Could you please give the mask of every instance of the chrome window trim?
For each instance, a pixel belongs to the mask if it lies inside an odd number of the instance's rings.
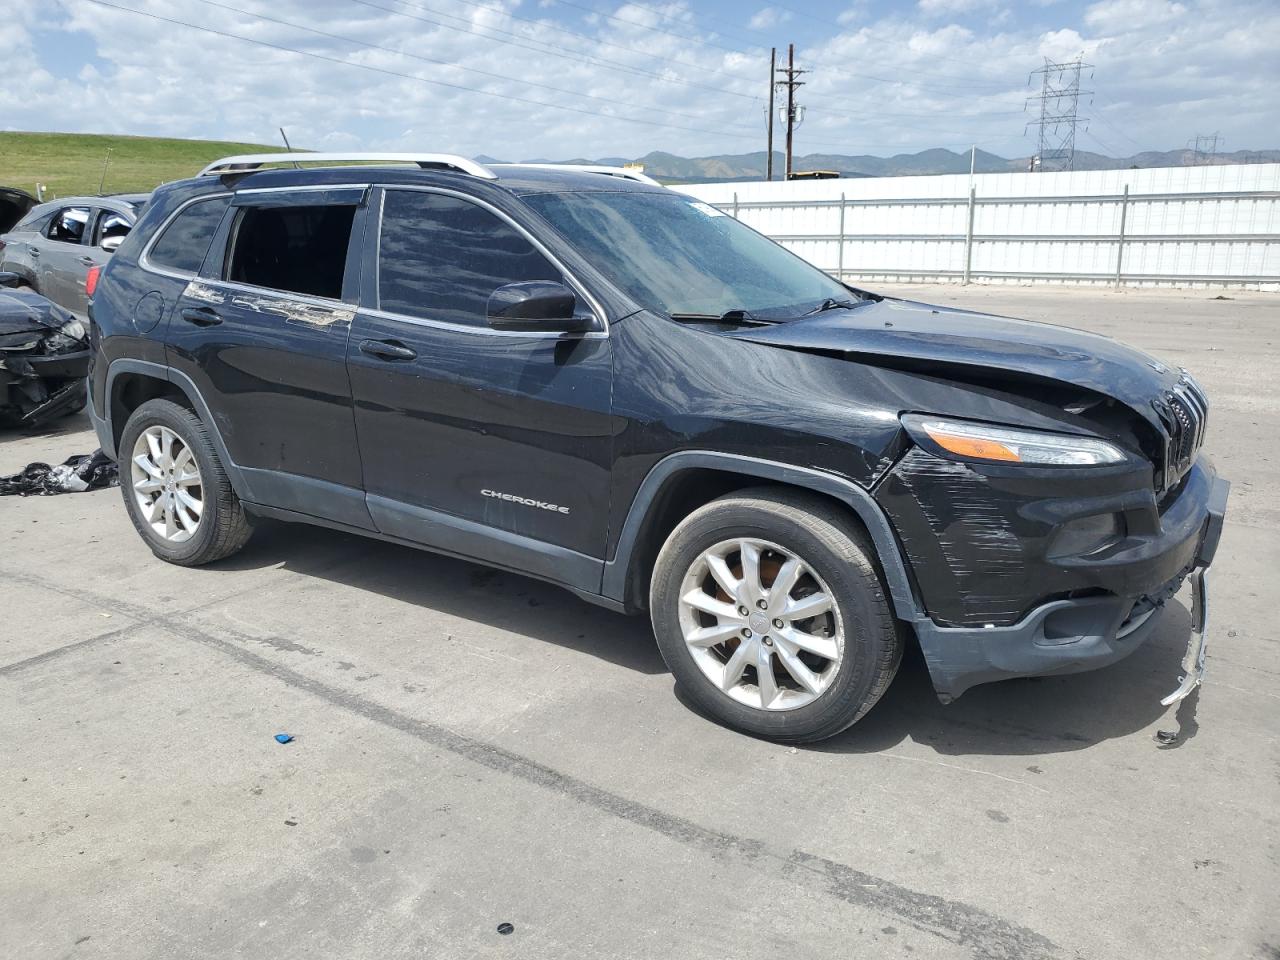
[[[483,325],[460,324],[411,316],[377,308],[360,308],[358,312],[363,315],[430,328],[490,336],[527,339],[568,340],[599,340],[608,339],[607,331],[598,330],[584,331],[519,331],[499,330]]]
[[[204,194],[189,199],[178,206],[151,235],[139,256],[138,263],[142,270],[171,278],[190,281],[198,276],[198,271],[182,271],[157,265],[151,262],[150,253],[158,240],[177,217],[189,207],[199,202],[223,198],[230,198],[235,195],[232,191]]]
[[[296,193],[344,190],[356,190],[369,191],[373,185],[369,182],[359,183],[312,184],[295,186],[282,186],[251,188],[240,189],[233,192],[233,196],[244,196],[274,193]]]
[[[216,278],[192,277],[197,281],[206,286],[217,289],[269,297],[294,300],[315,306],[340,310],[357,310],[357,304],[347,300],[326,298],[313,295],[248,284]]]
[[[416,325],[451,330],[477,332],[482,334],[530,339],[607,339],[609,335],[609,319],[603,307],[587,288],[537,237],[502,210],[484,200],[464,192],[436,186],[390,185],[377,184],[380,190],[377,217],[374,281],[375,306],[360,311],[382,318],[412,323]],[[581,332],[559,331],[514,331],[496,330],[485,324],[461,324],[408,315],[381,309],[381,245],[386,193],[391,190],[438,194],[452,197],[474,204],[491,213],[512,227],[529,241],[532,246],[560,271],[565,281],[591,308],[602,329]]]

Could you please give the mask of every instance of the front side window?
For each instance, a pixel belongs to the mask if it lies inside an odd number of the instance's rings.
[[[49,226],[47,236],[50,240],[75,244],[80,244],[90,216],[90,207],[69,207],[63,209],[56,214]]]
[[[223,279],[268,289],[331,299],[340,299],[355,207],[351,204],[269,207],[244,207],[233,231]]]
[[[662,313],[719,316],[738,309],[760,319],[791,320],[830,299],[849,300],[850,291],[815,267],[708,204],[674,193],[602,191],[528,196],[524,201],[553,225],[575,248],[642,306]]]
[[[384,199],[379,251],[378,288],[380,309],[411,316],[458,324],[480,326],[486,324],[488,298],[499,287],[510,283],[533,280],[564,281],[561,272],[509,223],[475,203],[455,197],[419,191],[387,190]]]
[[[123,239],[130,231],[132,227],[132,221],[123,214],[108,210],[103,210],[100,214],[95,228],[94,245],[99,246],[106,240],[114,238]]]
[[[154,265],[181,272],[194,274],[200,269],[213,237],[230,202],[230,197],[223,196],[197,201],[184,208],[158,237],[147,256],[148,261]]]

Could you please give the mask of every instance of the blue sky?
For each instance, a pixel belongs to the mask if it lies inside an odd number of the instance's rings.
[[[504,158],[637,156],[656,149],[690,156],[763,150],[768,47],[796,43],[798,65],[807,69],[797,153],[891,154],[941,146],[963,151],[972,143],[1007,157],[1033,152],[1028,76],[1048,57],[1063,60],[1083,54],[1092,67],[1083,78],[1081,148],[1116,155],[1181,148],[1195,135],[1218,132],[1227,150],[1280,147],[1280,112],[1273,91],[1280,78],[1280,5],[1270,0],[917,0],[912,3],[695,0],[623,3],[593,0],[7,0],[14,12],[0,40],[7,81],[0,85],[0,121],[6,128],[162,135],[275,142],[283,125],[295,143],[313,148],[436,149]]]

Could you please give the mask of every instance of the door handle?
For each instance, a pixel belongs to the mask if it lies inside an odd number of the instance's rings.
[[[416,351],[397,341],[383,341],[367,339],[359,343],[359,348],[363,353],[376,358],[389,361],[407,361],[415,359],[417,355]]]
[[[180,314],[182,319],[195,325],[205,327],[217,325],[222,323],[222,319],[213,309],[206,307],[195,308],[189,307],[181,309]]]
[[[97,263],[91,257],[87,256],[83,256],[80,258],[78,258],[78,262],[83,265],[88,266],[93,266]]]
[[[30,255],[37,258],[41,255],[41,251],[39,248],[31,247],[29,251]]]

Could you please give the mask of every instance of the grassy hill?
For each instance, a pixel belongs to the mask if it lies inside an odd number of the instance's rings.
[[[81,194],[145,192],[164,182],[193,176],[210,161],[232,154],[280,151],[282,147],[243,143],[106,135],[10,132],[0,131],[0,186],[14,186],[34,194],[37,181],[46,185],[46,199]],[[100,191],[99,186],[108,149],[111,159]]]

